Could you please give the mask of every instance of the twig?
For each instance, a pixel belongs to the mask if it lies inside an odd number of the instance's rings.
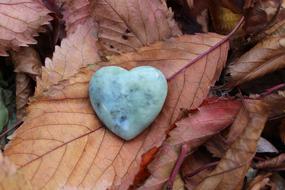
[[[173,169],[169,178],[167,182],[166,189],[168,190],[172,190],[173,186],[176,176],[179,171],[182,164],[184,160],[187,155],[188,151],[189,148],[187,144],[183,144],[181,148],[181,150],[178,158],[175,165],[174,169]]]
[[[285,117],[285,113],[275,116],[269,118],[268,120],[270,121],[280,119]]]
[[[217,48],[224,43],[229,40],[229,39],[240,27],[244,21],[244,16],[243,16],[232,31],[224,38],[216,44],[210,48],[206,51],[201,54],[187,64],[185,65],[180,69],[174,73],[174,74],[167,78],[167,80],[171,80],[172,79],[182,71],[189,67],[189,66],[193,64],[204,57],[205,56],[216,49]]]
[[[13,130],[19,127],[23,122],[24,121],[19,121],[15,123],[14,126],[13,126],[10,128],[8,128],[0,134],[0,140],[8,133]]]
[[[281,84],[276,85],[270,88],[265,90],[265,92],[261,93],[260,96],[266,96],[272,94],[273,92],[285,87],[285,83],[281,83]]]

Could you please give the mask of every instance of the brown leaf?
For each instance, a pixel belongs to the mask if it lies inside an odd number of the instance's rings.
[[[214,189],[225,190],[237,189],[241,189],[243,183],[244,177],[250,165],[252,159],[255,154],[257,142],[260,136],[263,129],[268,116],[267,105],[263,102],[259,100],[244,100],[244,106],[248,113],[248,117],[238,117],[238,119],[245,120],[244,125],[247,126],[242,133],[230,147],[221,160],[214,171],[209,174],[194,190]],[[244,114],[240,112],[239,114]]]
[[[263,40],[264,40],[264,38],[271,36],[284,36],[285,17],[285,5],[284,3],[284,8],[283,6],[280,10],[280,13],[276,19],[276,20],[273,24],[268,27],[265,28],[267,29],[263,31],[256,34],[252,36],[251,40],[250,38],[248,44],[250,44],[254,45],[259,42]]]
[[[17,115],[16,115],[18,120],[22,120],[25,115],[25,110],[28,103],[28,101],[29,97],[33,94],[34,90],[34,88],[32,84],[32,78],[36,79],[35,78],[36,76],[40,76],[41,72],[42,62],[41,64],[40,58],[37,52],[31,47],[24,47],[26,48],[22,48],[17,52],[12,52],[11,55],[12,61],[13,61],[15,65],[16,79],[16,111]]]
[[[12,52],[11,55],[13,61],[15,65],[15,70],[13,70],[17,73],[23,73],[27,74],[31,77],[40,76],[41,74],[41,69],[42,65],[39,54],[37,52],[34,48],[30,47],[27,47],[23,48],[19,48],[21,49],[17,52]]]
[[[26,114],[26,108],[28,104],[28,101],[30,97],[33,93],[33,89],[32,80],[27,74],[21,73],[17,73],[16,76],[16,116],[17,120],[22,120]]]
[[[226,143],[229,145],[233,144],[236,140],[238,138],[239,138],[244,131],[247,126],[247,124],[250,119],[250,114],[248,110],[245,106],[242,106],[233,123],[231,127],[230,128],[229,134],[227,136]]]
[[[212,165],[213,161],[211,158],[211,156],[204,151],[196,151],[196,152],[192,154],[185,159],[181,168],[182,177],[185,182],[185,186],[190,190],[192,189],[200,183],[208,174],[208,173],[212,171],[213,167]]]
[[[285,91],[279,91],[276,93],[274,93],[264,97],[263,98],[264,101],[267,102],[268,105],[270,105],[270,118],[275,118],[282,117],[285,113]]]
[[[27,46],[27,44],[34,44],[37,42],[33,38],[37,33],[42,25],[47,24],[51,18],[48,14],[49,12],[41,2],[37,0],[1,0],[0,5],[0,34],[1,32],[0,39],[0,56],[7,56],[7,50],[16,50],[20,46]]]
[[[247,52],[234,62],[228,67],[227,72],[230,76],[229,80],[226,87],[233,87],[249,81],[251,80],[285,67],[285,62],[283,61],[285,57],[285,45],[283,42],[285,41],[284,36],[285,35],[278,34],[270,36],[261,41],[257,45]]]
[[[176,123],[177,127],[169,133],[169,137],[163,144],[155,159],[149,166],[149,168],[151,175],[140,189],[161,189],[164,183],[166,182],[170,175],[170,173],[178,157],[179,151],[179,147],[183,144],[187,143],[190,147],[190,151],[194,151],[196,148],[202,144],[212,136],[216,134],[226,127],[231,124],[235,117],[240,107],[240,102],[236,101],[228,100],[217,100],[198,108],[198,111],[187,118],[180,121]]]
[[[112,57],[110,63],[104,63],[100,65],[117,65],[129,68],[144,65],[153,65],[162,71],[169,79],[169,93],[162,112],[150,128],[134,140],[129,142],[123,141],[101,126],[89,102],[88,93],[88,83],[94,71],[99,68],[99,63],[82,70],[76,76],[52,86],[32,103],[29,108],[29,113],[25,122],[16,132],[6,149],[5,154],[14,162],[30,181],[33,187],[38,188],[57,189],[63,187],[102,189],[110,188],[121,189],[126,189],[132,184],[136,174],[140,170],[141,156],[151,149],[160,146],[166,135],[166,132],[179,116],[181,107],[191,109],[199,106],[208,93],[209,88],[218,77],[225,63],[228,43],[219,43],[222,36],[211,34],[202,34],[193,36],[183,36],[156,43],[148,47],[142,48],[137,52],[118,57]],[[186,68],[191,63],[190,67]]]
[[[267,173],[265,174],[261,174],[256,177],[250,182],[247,189],[250,190],[260,190],[265,189],[267,185],[269,185],[271,175],[272,175],[271,173]]]
[[[42,77],[37,80],[37,84],[36,95],[39,95],[44,90],[49,88],[52,84],[56,84],[60,81],[68,78],[78,72],[79,69],[89,64],[93,64],[99,61],[100,59],[98,55],[96,45],[95,45],[97,40],[96,35],[96,30],[93,23],[89,20],[89,21],[84,23],[84,25],[80,25],[75,32],[62,41],[60,47],[56,46],[55,52],[52,59],[46,58],[45,65],[42,69]]]
[[[224,154],[228,148],[229,146],[229,144],[227,142],[225,137],[220,134],[216,134],[218,135],[213,136],[205,145],[207,149],[213,156],[214,157],[221,158]]]
[[[281,154],[276,157],[263,161],[261,161],[256,164],[255,163],[255,168],[260,169],[275,170],[273,169],[277,170],[281,170],[285,168],[285,153],[284,153],[282,154]]]
[[[227,150],[230,144],[231,144],[229,141],[227,142],[224,137],[220,135],[216,135],[216,136],[211,138],[211,140],[206,143],[206,147],[208,151],[212,153],[214,157],[218,157],[218,158],[222,157]],[[265,138],[261,137],[260,138],[257,143],[256,152],[259,153],[278,153],[278,150],[268,141]],[[231,133],[234,131],[232,127],[231,129]],[[237,137],[241,134],[239,133],[235,136]],[[239,128],[242,129],[242,128],[243,127]]]
[[[2,153],[0,151],[0,189],[3,190],[17,190],[21,189],[30,190],[32,189],[31,185],[29,183],[20,172],[16,171],[16,168],[8,159],[3,157]]]
[[[266,29],[269,26],[275,22],[276,17],[278,14],[280,10],[280,5],[281,1],[279,0],[255,0],[257,1],[252,1],[252,5],[246,5],[250,7],[245,7],[245,18],[246,16],[244,28],[247,33],[260,33]]]
[[[273,189],[275,185],[276,188],[274,189],[280,190],[278,189],[282,190],[280,189],[285,189],[285,179],[277,173],[273,173],[273,176],[271,177],[272,185]]]
[[[93,1],[92,10],[92,14],[99,26],[98,39],[99,37],[99,44],[105,49],[105,53],[120,54],[126,52],[134,51],[141,47],[158,41],[167,39],[173,36],[180,35],[181,33],[172,17],[173,13],[167,8],[165,1],[159,0],[97,0]]]

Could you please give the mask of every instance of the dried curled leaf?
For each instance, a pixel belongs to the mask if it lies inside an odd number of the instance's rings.
[[[247,33],[261,33],[269,26],[273,24],[276,20],[276,18],[281,11],[281,6],[282,0],[260,0],[256,1],[248,1],[244,8],[245,8],[246,17],[245,21],[244,28]]]
[[[173,36],[180,35],[181,33],[172,16],[173,16],[172,12],[168,9],[164,0],[97,0],[93,1],[92,10],[92,14],[98,24],[99,28],[98,36],[100,45],[109,53],[121,53],[134,51],[143,46],[148,45],[154,42],[167,39]]]
[[[279,91],[276,93],[274,93],[267,96],[263,97],[263,99],[266,103],[270,105],[270,117],[273,118],[277,118],[284,115],[285,113],[285,91]]]
[[[185,182],[185,187],[188,189],[194,189],[194,187],[198,185],[208,174],[212,170],[215,163],[211,158],[211,156],[204,151],[199,150],[190,155],[183,161],[183,165],[181,167],[181,171],[182,177]]]
[[[32,189],[31,185],[29,183],[20,172],[16,171],[16,167],[6,158],[5,159],[0,151],[0,169],[1,167],[0,174],[0,189],[3,190],[17,190],[21,189],[30,190]]]
[[[261,174],[257,176],[248,184],[248,188],[246,189],[251,190],[259,190],[266,189],[270,183],[270,178],[272,175],[271,173],[267,173],[265,174]]]
[[[17,73],[16,76],[16,117],[18,120],[22,120],[26,114],[26,108],[30,97],[33,93],[33,89],[32,80],[27,74],[21,73]]]
[[[15,64],[15,70],[13,70],[17,73],[23,73],[27,74],[32,77],[39,76],[41,75],[41,69],[42,65],[39,54],[37,52],[34,48],[30,47],[27,47],[23,48],[19,48],[21,49],[17,52],[12,52],[11,55],[12,59]]]
[[[283,35],[279,33],[275,35],[270,36],[261,41],[257,45],[247,52],[234,62],[228,67],[227,72],[230,76],[229,80],[227,84],[228,87],[233,87],[256,78],[257,78],[274,71],[285,67],[285,61],[284,63],[285,55],[285,37],[283,31]],[[282,27],[284,28],[285,24]]]
[[[0,56],[6,56],[8,55],[6,51],[11,49],[16,51],[19,46],[26,46],[29,44],[34,44],[37,42],[33,38],[38,32],[41,26],[48,23],[51,18],[48,14],[49,12],[41,2],[37,0],[1,0],[0,5]]]
[[[224,137],[220,135],[216,135],[216,136],[211,138],[211,140],[206,143],[206,147],[209,152],[211,152],[214,157],[216,157],[221,158],[227,150],[228,149],[230,144],[232,144],[232,142],[231,142]],[[278,150],[268,141],[265,138],[261,137],[260,137],[257,144],[256,151],[258,153],[278,153]],[[235,136],[237,137],[241,134],[239,133],[236,135]],[[232,127],[231,129],[231,133],[234,131]],[[243,127],[240,127],[240,129],[243,129]],[[240,111],[242,111],[241,109]]]
[[[191,151],[192,151],[203,143],[212,136],[216,134],[226,127],[229,126],[234,119],[240,107],[240,101],[222,100],[218,100],[206,105],[201,106],[203,107],[199,107],[197,112],[191,115],[191,116],[176,123],[177,127],[169,133],[170,136],[163,144],[155,159],[149,166],[149,168],[151,175],[140,189],[151,190],[161,189],[168,178],[172,169],[173,168],[178,157],[180,146],[183,144],[188,144]]]
[[[24,47],[26,48],[22,48],[17,52],[12,52],[11,55],[12,59],[15,64],[15,72],[17,73],[16,78],[16,107],[17,119],[22,120],[25,115],[25,109],[27,105],[29,97],[33,94],[34,90],[32,83],[33,78],[37,77],[35,76],[40,76],[41,72],[41,68],[42,66],[39,55],[38,54],[32,47]]]
[[[234,189],[234,190],[242,188],[244,177],[246,174],[256,150],[257,142],[259,138],[267,120],[268,114],[267,104],[259,100],[245,100],[244,105],[246,113],[240,112],[239,115],[244,115],[241,117],[236,117],[240,120],[243,120],[243,122],[236,122],[232,125],[241,124],[246,126],[241,134],[230,147],[220,161],[215,170],[208,175],[194,190],[215,189],[224,189],[229,190]]]
[[[281,170],[285,168],[285,154],[283,153],[273,158],[263,161],[261,161],[256,164],[255,163],[255,168],[260,169],[274,170],[275,169]]]
[[[166,131],[177,119],[182,107],[190,109],[199,106],[208,93],[209,88],[215,81],[219,75],[225,63],[229,43],[225,43],[215,46],[221,40],[222,36],[214,34],[201,34],[193,36],[183,36],[154,44],[147,48],[142,48],[138,52],[117,57],[112,57],[110,63],[105,63],[101,65],[117,65],[128,68],[149,64],[159,68],[169,79],[169,93],[162,112],[149,129],[132,141],[128,142],[123,141],[101,126],[89,102],[88,93],[88,84],[93,72],[100,68],[99,63],[82,70],[76,76],[61,82],[47,90],[30,105],[29,113],[25,122],[16,132],[6,149],[5,154],[14,162],[30,181],[33,187],[38,188],[56,189],[64,187],[72,188],[101,189],[111,188],[118,189],[128,189],[140,168],[142,155],[153,148],[160,146],[166,135]],[[202,53],[209,51],[212,47],[216,47],[206,54]],[[187,69],[189,62],[193,64]]]
[[[210,140],[206,142],[205,146],[210,153],[211,153],[213,157],[220,158],[221,158],[228,148],[229,144],[226,142],[226,138],[222,135],[220,134],[218,134],[214,136]]]
[[[92,64],[99,61],[100,59],[97,52],[96,43],[97,39],[96,34],[96,30],[93,23],[89,19],[89,21],[78,27],[75,32],[62,41],[60,47],[56,46],[54,55],[52,60],[48,58],[46,60],[45,67],[42,68],[42,77],[37,80],[37,84],[36,95],[39,95],[45,89],[46,89],[53,84],[55,84],[62,80],[66,79],[78,72],[79,69],[89,64]]]

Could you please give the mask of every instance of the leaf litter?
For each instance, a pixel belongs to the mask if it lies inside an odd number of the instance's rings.
[[[282,16],[283,6],[280,5],[280,16],[276,10],[277,1],[259,2],[253,5],[248,0],[244,5],[245,12],[241,11],[241,4],[225,1],[214,5],[228,11],[203,16],[207,21],[200,22],[202,11],[214,8],[207,0],[201,5],[191,1],[184,2],[192,9],[201,6],[195,14],[187,14],[179,9],[170,7],[183,5],[160,0],[151,1],[129,0],[98,0],[94,1],[80,0],[47,1],[43,4],[37,1],[20,1],[14,5],[11,0],[5,4],[0,4],[0,13],[5,13],[3,7],[24,6],[27,11],[17,17],[28,22],[24,26],[10,19],[4,29],[14,26],[11,31],[25,27],[29,29],[17,35],[13,44],[6,35],[12,35],[7,32],[0,33],[3,44],[0,50],[1,54],[8,56],[7,51],[11,51],[11,57],[22,53],[19,47],[36,42],[33,38],[37,32],[44,32],[48,26],[60,43],[56,46],[52,57],[43,54],[34,61],[28,61],[35,53],[27,53],[27,56],[17,58],[15,69],[17,73],[16,84],[17,89],[24,84],[29,84],[24,103],[17,101],[16,105],[26,113],[23,124],[18,122],[12,128],[19,127],[8,140],[7,135],[10,130],[5,128],[0,136],[6,143],[3,159],[13,163],[0,166],[15,171],[13,175],[0,179],[1,188],[14,189],[18,186],[37,189],[79,188],[86,189],[221,189],[261,188],[274,185],[283,178],[275,176],[282,170],[283,153],[271,159],[256,154],[259,139],[269,122],[279,122],[284,116],[284,81],[278,79],[279,83],[266,90],[256,86],[264,93],[254,94],[243,89],[244,83],[249,83],[254,79],[259,79],[271,72],[282,72],[283,66],[282,58],[284,46]],[[93,73],[100,68],[109,65],[114,65],[129,69],[140,66],[147,65],[161,69],[168,81],[169,93],[165,104],[160,114],[149,128],[131,142],[123,141],[104,128],[91,107],[88,96],[88,83]],[[212,19],[215,26],[209,26],[209,32],[190,35],[185,32],[186,22],[179,20],[183,14],[208,30],[205,24]],[[253,9],[262,6],[263,14],[267,14],[266,25],[258,29],[270,35],[261,37],[249,27],[256,13]],[[281,145],[265,137],[258,149],[264,150],[271,143],[279,149]],[[45,26],[52,18],[56,21],[65,22],[65,31],[52,24]],[[227,26],[232,31],[227,36],[219,35],[219,27]],[[257,172],[249,183],[245,181],[252,166]],[[226,20],[227,15],[235,14],[242,18],[239,22]],[[234,47],[231,38],[240,38],[239,47]],[[44,10],[28,18],[25,14],[35,10]],[[33,45],[35,51],[46,48],[40,44]],[[263,175],[261,171],[273,169],[275,173]],[[23,77],[32,76],[36,81],[30,80],[23,83]],[[248,43],[248,35],[259,40]],[[5,64],[11,64],[9,58],[0,59]],[[65,32],[67,36],[61,40],[57,35]],[[34,72],[33,63],[40,72]],[[189,169],[189,160],[195,165]],[[240,56],[234,56],[231,52],[237,52]],[[39,60],[45,58],[45,65]],[[245,13],[252,7],[250,14]],[[246,25],[241,28],[245,19]],[[20,35],[25,35],[25,41]],[[34,19],[34,23],[28,23]]]

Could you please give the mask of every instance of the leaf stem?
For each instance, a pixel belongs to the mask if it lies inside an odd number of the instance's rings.
[[[266,96],[271,94],[275,91],[280,90],[280,89],[285,87],[285,83],[281,83],[281,84],[276,85],[270,88],[265,90],[265,92],[261,93],[260,96]]]
[[[172,79],[176,76],[181,72],[196,62],[201,59],[205,56],[213,51],[221,45],[228,41],[231,36],[238,30],[243,23],[244,21],[244,16],[242,16],[240,20],[231,32],[220,41],[216,44],[210,48],[206,51],[201,54],[187,64],[182,67],[182,68],[177,71],[172,75],[167,78],[167,80],[171,80]]]
[[[183,144],[181,148],[181,150],[178,158],[175,165],[174,169],[173,169],[169,178],[167,182],[166,189],[168,190],[172,190],[173,186],[176,176],[179,171],[182,164],[184,160],[187,155],[189,148],[187,144]]]

